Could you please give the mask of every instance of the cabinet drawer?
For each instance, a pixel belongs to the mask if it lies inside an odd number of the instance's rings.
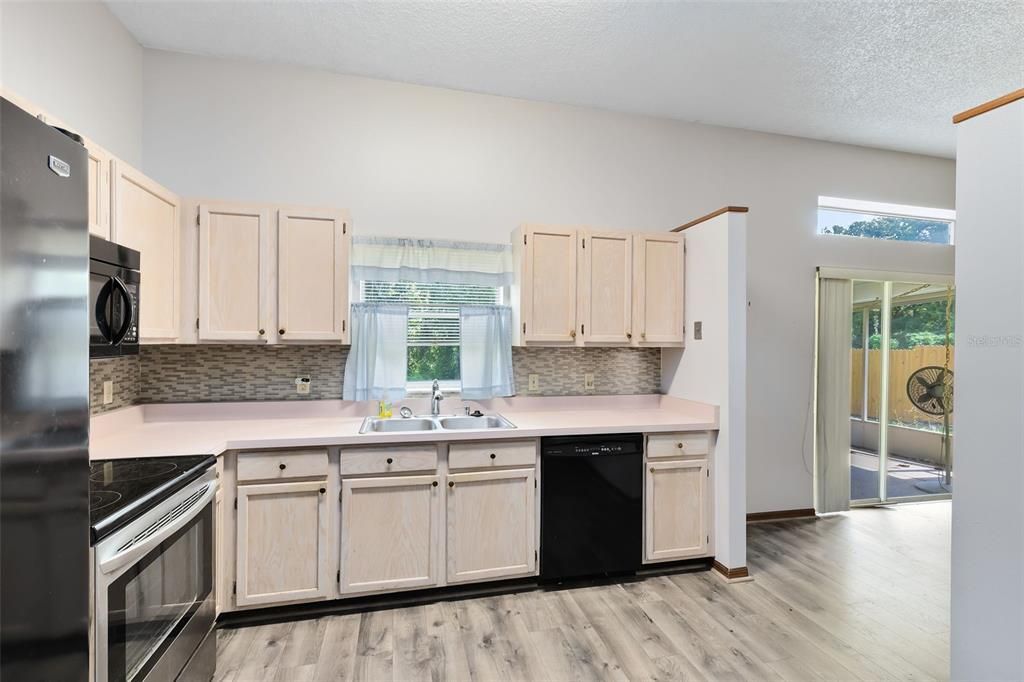
[[[237,477],[239,481],[288,479],[299,478],[326,477],[328,470],[328,456],[325,450],[295,450],[291,451],[239,453],[237,465]]]
[[[344,449],[341,451],[340,464],[342,476],[421,471],[434,471],[437,467],[437,445],[426,446],[365,448]]]
[[[473,468],[486,468],[516,466],[534,466],[536,462],[536,442],[532,441],[500,441],[468,443],[454,443],[449,446],[449,469],[453,470]]]
[[[647,441],[647,458],[683,457],[690,456],[705,456],[709,453],[710,441],[710,434],[706,432],[686,432],[678,433],[649,434]]]

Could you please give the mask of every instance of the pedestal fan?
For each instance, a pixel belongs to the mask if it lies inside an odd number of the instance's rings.
[[[907,380],[907,395],[916,408],[925,413],[943,417],[943,431],[940,457],[944,470],[943,478],[938,484],[936,490],[927,489],[920,484],[916,486],[925,492],[932,493],[950,492],[951,480],[951,452],[950,419],[953,402],[953,372],[945,367],[937,366],[927,366],[914,371]]]

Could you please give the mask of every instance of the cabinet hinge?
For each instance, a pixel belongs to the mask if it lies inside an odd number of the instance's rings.
[[[538,552],[536,549],[534,553],[535,557],[535,561],[539,560],[538,559]]]
[[[336,580],[340,585],[340,569],[339,569],[336,574]]]
[[[526,322],[522,323],[522,333],[525,334],[526,332]]]
[[[232,592],[233,594],[237,594],[237,581],[233,581],[232,588]]]
[[[343,235],[347,233],[347,223],[343,222]]]
[[[706,536],[706,543],[709,544],[710,542],[710,537],[708,536]]]
[[[234,500],[234,504],[233,505],[236,510],[238,509],[238,501],[237,496]]]
[[[583,324],[581,324],[581,335],[584,335],[585,333],[585,325]]]
[[[196,324],[196,329],[199,330],[200,326],[200,318],[197,317]]]
[[[342,328],[343,334],[346,330],[346,321],[344,320],[342,320]]]
[[[523,236],[523,240],[524,246],[527,242],[527,235],[524,234]]]
[[[534,486],[536,490],[537,487],[537,481],[535,477],[534,482]]]
[[[196,225],[199,226],[201,225],[201,215],[200,211],[197,210],[196,219]]]
[[[707,469],[706,471],[706,475],[709,479],[710,475],[710,469]]]

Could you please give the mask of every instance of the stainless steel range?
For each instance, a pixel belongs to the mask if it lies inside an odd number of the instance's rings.
[[[213,579],[213,503],[217,484],[212,455],[94,461],[90,468],[90,506],[93,571],[92,609],[93,679],[99,682],[146,680],[210,680],[215,670]]]

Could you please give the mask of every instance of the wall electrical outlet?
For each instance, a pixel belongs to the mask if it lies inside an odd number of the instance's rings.
[[[113,391],[113,381],[109,380],[103,382],[103,390],[102,403],[105,405],[111,404],[114,400]]]
[[[296,377],[295,381],[296,393],[300,395],[310,395],[311,380],[310,377]]]
[[[595,390],[595,379],[593,373],[586,373],[584,376],[584,386],[585,390]]]
[[[528,374],[528,391],[534,392],[539,390],[539,374]]]
[[[702,340],[702,321],[695,321],[693,327],[693,334],[695,340]]]

